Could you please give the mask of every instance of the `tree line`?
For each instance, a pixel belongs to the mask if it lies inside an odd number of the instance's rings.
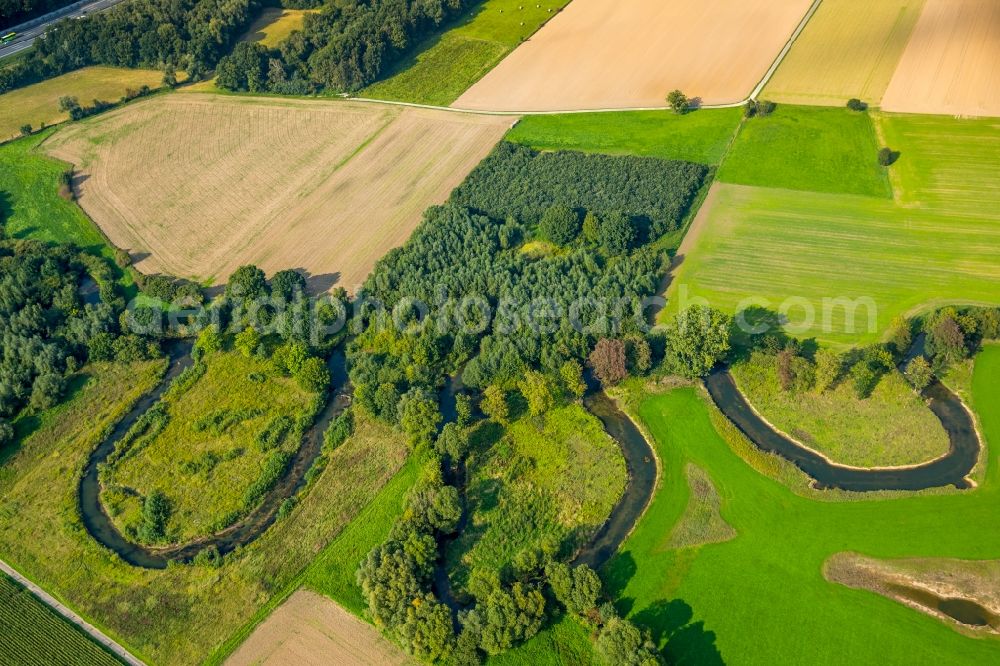
[[[220,61],[217,82],[222,88],[255,92],[264,91],[289,94],[304,94],[321,89],[336,92],[355,92],[378,79],[409,54],[422,39],[437,31],[446,22],[458,16],[474,4],[475,0],[331,0],[319,13],[306,15],[302,30],[295,31],[274,50],[259,44],[239,44],[233,53]]]
[[[0,93],[84,67],[94,65],[180,69],[196,80],[212,69],[243,32],[259,9],[258,0],[133,0],[117,5],[106,11],[92,14],[80,19],[66,19],[53,26],[37,39],[26,57],[0,69]]]

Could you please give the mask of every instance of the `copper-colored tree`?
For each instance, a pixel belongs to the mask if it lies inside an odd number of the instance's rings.
[[[589,357],[589,362],[597,377],[604,386],[611,386],[618,384],[628,376],[626,361],[626,351],[624,342],[620,339],[600,339]]]

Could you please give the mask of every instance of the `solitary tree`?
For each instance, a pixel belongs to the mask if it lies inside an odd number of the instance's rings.
[[[667,103],[674,112],[679,114],[684,112],[688,109],[690,102],[689,98],[680,90],[676,89],[667,94]]]
[[[523,380],[518,385],[521,392],[528,404],[528,408],[531,415],[538,416],[551,409],[554,405],[554,398],[552,389],[548,378],[540,372],[532,370],[526,373]]]
[[[172,63],[168,63],[165,68],[162,81],[165,86],[172,88],[177,85],[177,79],[175,67]]]

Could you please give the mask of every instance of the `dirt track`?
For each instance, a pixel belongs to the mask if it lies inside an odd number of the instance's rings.
[[[352,615],[328,598],[307,590],[298,590],[262,623],[226,662],[227,666],[267,665],[272,666],[322,666],[333,664],[340,666],[393,666],[413,663],[401,650],[382,637],[375,628]]]
[[[164,272],[211,282],[223,282],[238,265],[254,262],[269,273],[286,268],[299,268],[310,276],[310,286],[318,291],[337,285],[354,291],[380,257],[406,240],[428,206],[442,201],[503,135],[513,119],[364,104],[187,94],[162,96],[63,129],[45,144],[50,153],[78,166],[80,203],[116,245],[129,250],[143,273]]]
[[[970,116],[1000,116],[1000,3],[995,0],[927,0],[926,4],[904,54],[883,98],[882,109],[889,111]]]
[[[812,0],[633,0],[625,4],[614,0],[576,0],[455,102],[456,109],[542,111],[559,109],[616,108],[663,105],[668,91],[677,88],[709,105],[738,102],[746,97],[762,78],[810,6]]]

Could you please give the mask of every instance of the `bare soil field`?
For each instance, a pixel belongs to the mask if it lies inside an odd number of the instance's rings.
[[[667,93],[677,88],[706,104],[735,103],[745,98],[762,78],[811,5],[811,0],[635,0],[625,3],[614,0],[576,0],[526,42],[456,101],[454,107],[479,110],[540,111],[664,106]]]
[[[842,106],[849,98],[856,97],[872,104],[879,104],[913,32],[926,0],[824,0],[764,90],[764,98],[786,103]]]
[[[382,255],[406,240],[428,206],[442,201],[505,133],[513,119],[339,102],[252,98],[191,93],[157,98],[66,127],[43,144],[50,153],[77,166],[79,202],[115,244],[131,252],[137,268],[146,273],[166,273],[219,284],[239,265],[253,262],[269,273],[286,268],[300,269],[308,276],[312,290],[323,291],[334,285],[355,289]]]
[[[882,109],[890,111],[941,114],[961,116],[1000,116],[1000,3],[995,0],[928,0],[904,54],[883,98]]]
[[[307,590],[298,590],[263,623],[262,623],[226,662],[227,666],[243,666],[256,665],[283,666],[287,665],[306,666],[333,664],[340,666],[393,666],[413,663],[401,650],[381,636],[375,628],[352,615],[330,599]]]

